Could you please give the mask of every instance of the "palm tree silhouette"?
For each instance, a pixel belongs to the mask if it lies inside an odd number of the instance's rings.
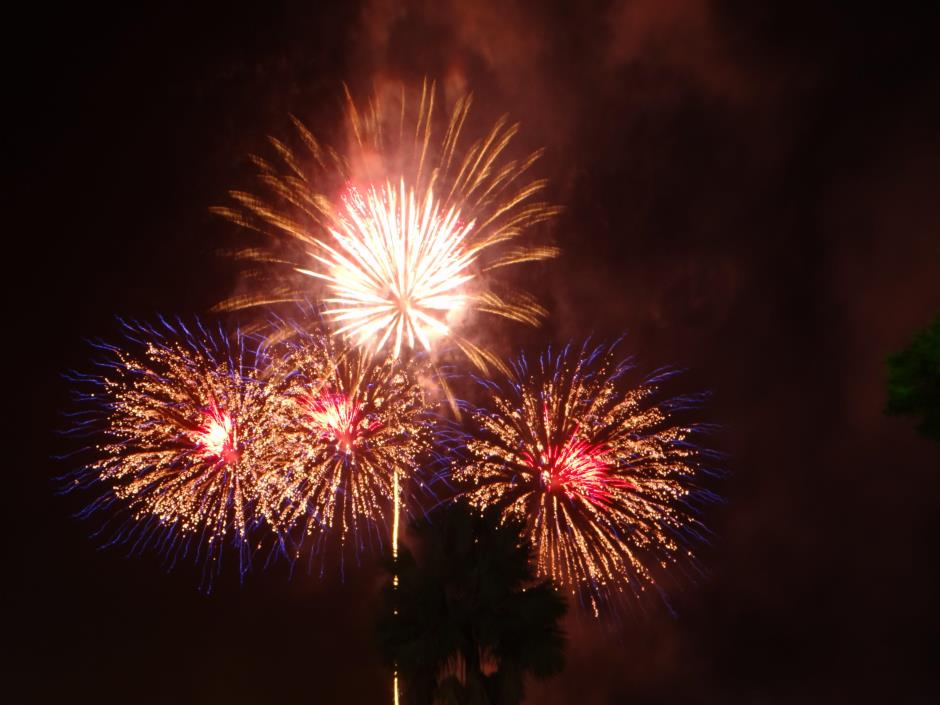
[[[568,606],[548,581],[537,582],[531,566],[531,546],[522,538],[520,523],[501,523],[495,511],[477,512],[458,502],[439,509],[409,527],[415,553],[403,548],[397,563],[388,562],[388,570],[398,575],[398,586],[386,588],[377,624],[380,649],[389,665],[396,664],[403,681],[403,701],[408,705],[510,705],[522,702],[525,674],[543,678],[563,669],[565,638],[558,623]]]

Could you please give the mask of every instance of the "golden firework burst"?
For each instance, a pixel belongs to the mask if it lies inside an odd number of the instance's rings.
[[[343,547],[352,542],[356,551],[365,548],[371,537],[382,543],[389,538],[397,478],[412,479],[432,440],[432,425],[425,393],[421,387],[421,363],[371,353],[308,327],[280,345],[269,381],[275,402],[268,420],[272,435],[276,434],[282,461],[261,479],[261,504],[270,523],[285,535],[299,532],[301,540],[310,538],[317,550],[328,537],[335,536]]]
[[[361,112],[347,92],[346,125],[352,147],[344,153],[322,145],[300,121],[294,120],[304,152],[295,151],[279,140],[271,140],[281,163],[253,158],[268,196],[232,191],[237,206],[214,209],[236,223],[272,236],[259,247],[240,250],[234,254],[259,266],[249,270],[256,293],[234,297],[221,304],[221,308],[239,308],[275,302],[306,300],[311,294],[310,279],[291,277],[291,272],[307,276],[322,285],[323,313],[336,329],[373,350],[388,346],[396,357],[404,347],[432,350],[437,339],[452,342],[479,368],[502,367],[498,359],[463,330],[469,317],[481,312],[536,326],[546,312],[529,294],[509,288],[496,277],[500,268],[555,257],[558,249],[524,242],[525,231],[557,214],[558,208],[538,199],[547,182],[527,176],[542,152],[538,151],[522,159],[506,159],[507,148],[520,127],[502,118],[490,130],[465,148],[462,140],[471,103],[469,94],[457,98],[447,116],[440,120],[436,86],[424,82],[419,101],[408,100],[403,86],[394,96],[376,95]]]
[[[568,348],[558,355],[545,354],[531,367],[522,357],[503,381],[486,383],[490,406],[474,413],[474,431],[465,439],[470,458],[453,473],[466,488],[466,497],[474,507],[503,506],[504,515],[523,518],[535,548],[537,572],[587,599],[593,609],[627,590],[638,594],[655,582],[655,570],[678,561],[692,561],[692,546],[703,528],[691,509],[693,498],[708,496],[696,483],[708,454],[689,440],[697,428],[673,422],[672,413],[695,402],[689,397],[657,401],[658,384],[668,375],[661,374],[632,387],[623,380],[630,364],[616,360],[613,349],[584,346],[580,350]]]

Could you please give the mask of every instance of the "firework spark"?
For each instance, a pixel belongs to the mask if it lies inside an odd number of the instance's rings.
[[[429,449],[432,434],[427,402],[419,380],[419,362],[408,363],[385,356],[376,357],[359,348],[346,346],[327,335],[308,328],[281,344],[270,383],[276,390],[274,412],[269,420],[278,436],[282,463],[262,479],[262,503],[270,523],[286,536],[297,526],[303,538],[312,537],[316,554],[329,536],[335,535],[342,547],[352,542],[357,553],[373,538],[384,541],[382,528],[390,524],[396,474],[413,477],[421,455]]]
[[[670,418],[673,412],[694,405],[695,399],[686,397],[656,402],[658,385],[671,374],[662,372],[631,388],[623,380],[631,364],[616,359],[613,347],[592,349],[586,345],[579,350],[567,348],[557,355],[545,354],[531,369],[523,357],[513,364],[512,374],[501,382],[484,382],[492,409],[474,411],[475,433],[467,439],[468,461],[454,471],[455,479],[465,484],[467,498],[474,507],[504,506],[504,515],[523,518],[535,548],[537,571],[587,600],[593,610],[625,593],[638,594],[656,583],[656,572],[670,564],[693,562],[692,547],[705,530],[692,512],[690,501],[710,495],[695,484],[709,455],[690,442],[690,436],[702,427],[678,425]]]
[[[98,362],[105,371],[101,376],[75,375],[80,400],[92,406],[77,416],[76,433],[100,439],[94,448],[95,458],[70,481],[73,486],[105,484],[107,491],[85,511],[87,515],[117,503],[129,510],[130,519],[118,529],[112,542],[131,542],[137,551],[152,543],[173,561],[188,554],[206,562],[208,581],[218,569],[222,546],[229,537],[237,548],[242,575],[250,563],[249,533],[255,522],[258,480],[275,457],[276,441],[264,432],[270,397],[258,374],[259,352],[240,332],[231,338],[220,330],[210,332],[197,320],[191,332],[183,321],[163,322],[160,327],[124,323],[130,344],[142,352],[133,353],[111,345],[95,345],[107,358]]]
[[[499,268],[556,256],[557,248],[520,244],[523,232],[555,215],[559,209],[536,199],[546,183],[526,176],[541,152],[518,161],[503,157],[518,128],[503,119],[465,150],[461,138],[471,102],[470,96],[459,97],[446,120],[439,120],[434,84],[424,85],[416,107],[402,94],[393,99],[374,98],[361,113],[347,93],[347,126],[354,146],[346,156],[321,145],[302,124],[294,120],[308,156],[300,157],[280,141],[272,140],[284,166],[279,167],[256,157],[261,179],[273,194],[268,199],[242,192],[231,192],[239,207],[214,209],[237,223],[273,236],[262,247],[237,252],[238,256],[264,265],[252,274],[258,280],[275,273],[275,278],[259,296],[236,297],[222,304],[223,309],[306,299],[308,285],[289,276],[292,270],[320,281],[324,288],[324,315],[339,331],[373,350],[388,346],[396,357],[403,348],[431,350],[436,340],[445,339],[457,345],[479,369],[501,364],[496,357],[457,330],[471,313],[486,313],[537,326],[546,311],[524,292],[496,288],[491,273]]]

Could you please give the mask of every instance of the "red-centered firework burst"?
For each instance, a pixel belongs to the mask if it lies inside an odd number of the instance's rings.
[[[199,320],[189,325],[180,320],[155,326],[125,323],[128,349],[102,344],[95,345],[106,356],[99,362],[103,375],[74,375],[79,399],[89,407],[75,416],[74,434],[94,438],[93,459],[71,479],[71,486],[104,486],[105,492],[86,509],[86,514],[117,508],[116,517],[125,516],[111,542],[128,542],[137,552],[152,544],[172,561],[188,555],[207,564],[207,581],[218,571],[222,547],[228,539],[236,546],[242,574],[250,565],[249,533],[257,522],[258,478],[273,470],[278,456],[277,439],[265,432],[270,404],[269,388],[258,375],[259,352],[245,336],[206,329]]]
[[[303,149],[297,152],[278,140],[271,141],[279,156],[278,164],[255,157],[266,196],[234,191],[235,208],[216,208],[217,212],[239,224],[268,236],[258,246],[239,250],[235,256],[257,265],[249,272],[254,293],[225,301],[221,308],[240,308],[276,302],[302,301],[314,293],[322,299],[324,317],[338,331],[371,350],[388,349],[395,358],[405,350],[435,351],[440,340],[457,347],[480,369],[502,363],[468,332],[476,327],[476,314],[489,314],[536,326],[546,312],[530,295],[512,288],[499,275],[504,267],[555,257],[557,248],[529,243],[525,235],[532,227],[552,217],[559,209],[538,198],[547,183],[528,175],[540,152],[518,159],[506,158],[507,148],[519,127],[501,119],[471,144],[462,144],[471,102],[470,95],[457,98],[449,110],[441,107],[434,85],[423,84],[419,100],[406,99],[405,90],[377,93],[362,110],[349,98],[345,117],[350,148],[341,152],[323,145],[299,122],[294,120]]]
[[[277,391],[274,412],[268,420],[277,433],[282,463],[262,479],[263,506],[268,520],[283,536],[295,536],[294,555],[299,555],[301,541],[311,539],[312,557],[320,552],[328,538],[334,535],[342,547],[351,544],[357,554],[371,544],[384,542],[394,519],[392,509],[397,481],[409,486],[423,454],[430,450],[432,434],[429,408],[421,383],[422,365],[415,361],[396,360],[386,355],[374,356],[306,325],[277,345],[270,383]]]
[[[638,595],[657,582],[662,569],[674,564],[694,564],[693,547],[702,539],[704,528],[694,514],[695,500],[711,496],[696,484],[711,455],[691,442],[691,437],[703,427],[677,423],[672,415],[697,403],[693,396],[659,400],[658,386],[671,374],[663,371],[632,387],[625,378],[632,365],[617,360],[613,346],[592,348],[585,344],[581,349],[566,348],[559,354],[546,353],[531,367],[523,357],[513,363],[511,374],[500,382],[482,381],[489,398],[489,408],[473,411],[474,431],[465,439],[469,459],[455,470],[454,477],[466,487],[465,497],[476,507],[501,506],[505,515],[523,518],[535,549],[537,571],[583,599],[597,615],[601,606],[625,595]]]

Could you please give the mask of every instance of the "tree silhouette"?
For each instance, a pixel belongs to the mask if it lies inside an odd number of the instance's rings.
[[[923,416],[917,430],[927,437],[940,441],[940,316],[930,326],[919,333],[908,348],[890,357],[887,362],[889,375],[886,413],[894,415],[906,415]]]
[[[565,638],[558,623],[566,610],[566,603],[548,581],[536,582],[531,565],[531,548],[521,535],[521,525],[512,522],[501,524],[495,512],[479,513],[455,502],[410,525],[410,535],[416,551],[402,550],[397,565],[389,562],[389,569],[398,575],[398,587],[387,587],[377,624],[380,648],[389,665],[396,664],[403,681],[403,701],[409,705],[509,705],[522,702],[525,674],[544,678],[563,669]]]

